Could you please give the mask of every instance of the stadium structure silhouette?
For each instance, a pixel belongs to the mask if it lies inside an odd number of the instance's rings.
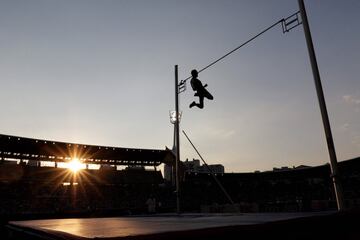
[[[175,160],[172,152],[168,149],[161,150],[151,149],[136,149],[100,146],[52,141],[5,135],[0,135],[0,162],[1,218],[6,224],[10,220],[78,217],[109,217],[147,214],[146,200],[151,196],[156,197],[156,213],[161,214],[174,212],[176,203],[173,182],[165,179],[157,168],[161,163],[171,167]],[[331,181],[329,164],[320,166],[295,168],[265,172],[217,174],[217,178],[232,197],[238,210],[242,213],[298,213],[336,210],[336,203]],[[227,203],[227,199],[221,193],[216,184],[208,173],[186,173],[182,167],[181,186],[182,196],[181,205],[184,212],[195,214],[234,213],[234,208]],[[360,205],[360,157],[340,162],[339,167],[341,172],[347,208],[357,210]],[[59,167],[60,163],[67,162],[75,157],[79,158],[86,167],[75,173],[66,168]],[[330,215],[325,218],[318,217],[301,223],[306,225],[313,221],[332,221],[353,224],[348,218],[338,220],[342,217]],[[224,236],[231,235],[236,229],[222,229]],[[290,220],[286,222],[290,230],[297,220]],[[20,236],[8,223],[7,230],[12,229],[12,236]],[[209,237],[213,232],[209,230],[198,234]],[[253,236],[254,232],[243,226],[242,230]],[[91,169],[89,165],[100,165],[99,169]],[[121,170],[116,170],[119,165],[128,166]],[[195,232],[185,231],[189,234],[196,236]],[[145,169],[144,166],[151,166],[155,169]],[[40,165],[47,162],[46,166]]]
[[[135,149],[60,142],[4,135],[0,135],[0,174],[2,214],[41,214],[54,213],[58,214],[75,213],[107,212],[124,214],[141,213],[146,213],[146,200],[150,195],[154,195],[161,206],[158,211],[171,212],[174,206],[173,185],[171,179],[164,179],[160,171],[156,167],[162,164],[172,167],[174,160],[174,154],[168,149],[161,150],[153,149]],[[313,167],[303,166],[264,172],[244,173],[232,173],[216,174],[219,180],[236,202],[241,212],[308,211],[337,209],[331,184],[329,164],[324,165]],[[227,206],[227,200],[208,173],[185,172],[182,167],[182,206],[184,211],[197,212],[231,212],[231,207]],[[340,162],[340,168],[343,175],[342,181],[349,207],[360,206],[360,162],[358,158]],[[57,167],[60,163],[69,161],[75,157],[80,159],[85,168],[75,173],[66,168]],[[90,169],[88,165],[101,165],[96,169]],[[122,170],[117,170],[116,166],[127,166]],[[155,168],[144,170],[146,165]]]

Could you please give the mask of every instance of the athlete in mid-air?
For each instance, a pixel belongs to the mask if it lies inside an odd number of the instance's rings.
[[[193,90],[197,92],[193,95],[199,97],[199,103],[197,103],[194,101],[191,103],[189,107],[191,108],[195,106],[196,106],[201,109],[203,109],[204,105],[204,99],[205,97],[210,100],[212,100],[214,99],[212,95],[206,90],[207,84],[203,85],[202,86],[202,82],[197,78],[198,76],[198,71],[194,69],[191,72],[192,77],[190,82]]]

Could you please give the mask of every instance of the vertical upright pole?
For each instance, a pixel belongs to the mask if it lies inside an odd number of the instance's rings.
[[[306,12],[304,2],[303,0],[298,0],[305,36],[309,54],[313,75],[320,107],[324,129],[326,137],[328,150],[330,159],[331,175],[334,187],[336,197],[337,205],[339,211],[344,210],[344,206],[343,195],[340,181],[339,176],[337,164],[337,159],[329,120],[323,91],[319,72],[316,58],[309,26]]]
[[[179,169],[180,157],[180,153],[179,126],[179,97],[178,78],[178,65],[175,65],[175,110],[176,114],[175,129],[176,157],[176,165],[175,163],[176,169],[176,210],[179,215],[180,212],[180,182]]]

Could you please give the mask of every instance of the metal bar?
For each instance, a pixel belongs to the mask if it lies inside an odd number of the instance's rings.
[[[178,78],[178,65],[175,65],[175,110],[176,114],[175,129],[175,133],[176,153],[176,165],[175,163],[176,169],[176,210],[179,215],[180,212],[180,179],[179,172],[180,152],[180,146],[179,141],[180,143],[179,136],[179,97]]]
[[[289,28],[287,28],[286,32],[288,32],[294,28],[300,25],[301,24],[303,23],[301,22],[299,22],[299,23]]]
[[[284,19],[281,23],[283,33],[287,32],[286,31],[285,25],[285,21]]]
[[[294,19],[289,22],[285,22],[285,25],[288,26],[293,23],[297,21],[299,19],[295,18],[297,19]]]
[[[262,31],[251,38],[234,49],[224,55],[216,60],[212,62],[203,68],[198,71],[198,73],[199,73],[214,65],[215,64],[228,56],[239,49],[252,41],[269,30],[274,27],[280,23],[281,23],[285,20],[283,19],[281,19]],[[182,81],[186,81],[190,79],[192,77],[190,76],[185,79]]]
[[[283,33],[289,32],[289,31],[298,26],[303,23],[299,21],[299,16],[297,15],[301,12],[299,11],[284,19],[283,20],[282,25],[283,29]],[[290,19],[292,19],[288,22],[286,21]]]
[[[291,18],[296,15],[300,13],[300,11],[297,11],[297,12],[284,19],[285,21],[290,18]]]
[[[210,173],[214,179],[215,181],[223,192],[229,201],[234,207],[234,209],[237,209],[235,205],[235,204],[230,196],[222,185],[216,177],[210,168],[201,155],[197,149],[189,138],[187,134],[186,134],[184,130],[182,131],[185,136],[199,156]]]
[[[321,82],[320,75],[317,63],[315,52],[313,45],[311,34],[304,3],[303,0],[298,0],[305,36],[309,54],[313,75],[316,89],[321,112],[324,129],[326,137],[327,144],[330,160],[331,171],[331,175],[335,191],[336,198],[337,202],[337,206],[339,211],[344,210],[344,205],[343,196],[337,164],[337,158],[329,120],[324,95]]]

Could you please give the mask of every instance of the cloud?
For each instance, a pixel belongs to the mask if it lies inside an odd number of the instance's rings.
[[[236,131],[232,129],[228,130],[230,129],[218,129],[220,130],[212,131],[212,135],[218,138],[224,139],[228,139],[235,135],[236,133]]]
[[[229,138],[233,136],[234,134],[235,136],[236,131],[235,130],[231,130],[223,133],[224,138]]]
[[[350,124],[348,123],[346,123],[342,125],[341,128],[341,129],[345,131],[349,129]]]
[[[345,102],[352,105],[360,105],[360,98],[355,97],[352,95],[345,95],[342,97]]]

